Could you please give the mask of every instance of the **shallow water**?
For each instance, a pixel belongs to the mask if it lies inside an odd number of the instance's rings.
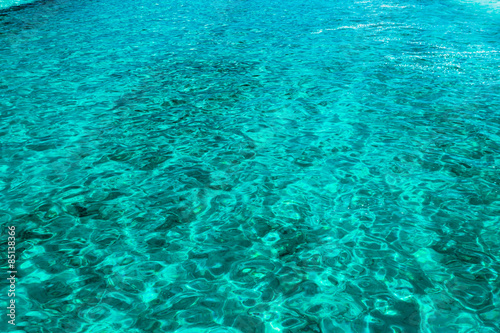
[[[323,332],[500,332],[500,200],[500,86],[500,10],[493,2],[448,0],[432,1],[250,1],[50,0],[0,11],[0,219],[2,226],[17,225],[18,280],[16,296],[18,332]]]
[[[38,1],[36,0],[0,0],[0,10],[7,9],[13,7],[24,5],[26,5]]]

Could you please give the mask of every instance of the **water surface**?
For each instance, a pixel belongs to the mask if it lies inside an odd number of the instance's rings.
[[[19,280],[17,298],[17,332],[246,332],[382,332],[491,333],[500,331],[500,233],[500,84],[500,10],[493,3],[455,0],[283,1],[50,0],[0,11],[0,220],[3,226],[16,224]]]

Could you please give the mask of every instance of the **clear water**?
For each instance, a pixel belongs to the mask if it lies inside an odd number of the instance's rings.
[[[344,1],[130,0],[50,0],[0,11],[0,218],[3,232],[7,225],[17,225],[18,276],[16,332],[243,332],[406,332],[500,332],[500,95],[500,10],[496,2],[447,0]],[[0,242],[7,244],[5,231]]]
[[[12,7],[24,5],[34,2],[38,1],[36,0],[0,0],[0,9],[6,9]]]

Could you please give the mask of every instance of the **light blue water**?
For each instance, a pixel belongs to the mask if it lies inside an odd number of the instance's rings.
[[[36,0],[0,0],[0,9],[7,9],[13,7],[24,5],[26,5],[38,1]]]
[[[500,332],[500,168],[500,10],[494,3],[452,0],[282,1],[50,0],[0,11],[0,223],[17,227],[17,332],[240,332],[244,333],[347,332],[386,332],[487,333]]]

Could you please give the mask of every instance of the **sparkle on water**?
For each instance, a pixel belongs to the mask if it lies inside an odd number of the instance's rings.
[[[262,0],[48,0],[0,10],[0,223],[17,227],[16,332],[51,333],[86,332],[208,332],[212,333],[377,332],[495,333],[500,331],[500,198],[500,35],[500,10],[494,1],[438,0],[292,1]]]

